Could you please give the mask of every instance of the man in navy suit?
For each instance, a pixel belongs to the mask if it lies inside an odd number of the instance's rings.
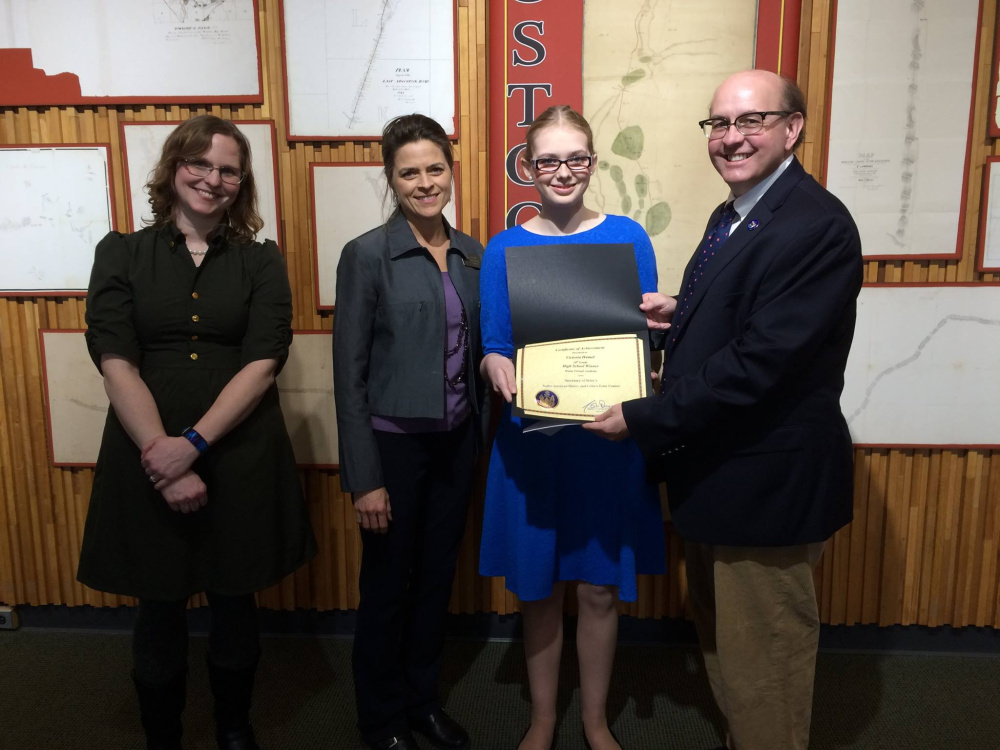
[[[704,241],[688,265],[678,298],[647,294],[642,305],[652,328],[668,329],[661,393],[613,407],[586,428],[612,440],[630,435],[644,451],[651,469],[666,482],[673,524],[684,541],[690,602],[715,699],[727,721],[731,750],[807,750],[819,622],[812,572],[826,540],[853,517],[852,441],[839,405],[863,273],[859,233],[847,209],[805,172],[793,153],[801,142],[806,115],[804,96],[794,83],[767,71],[748,71],[729,77],[715,92],[704,128],[710,159],[731,190],[729,199],[712,214]]]

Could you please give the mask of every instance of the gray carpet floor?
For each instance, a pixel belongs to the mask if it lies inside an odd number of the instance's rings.
[[[904,748],[997,750],[1000,746],[1000,656],[821,652],[818,663],[811,747],[815,750]],[[0,634],[0,749],[13,750],[56,748],[118,750],[144,747],[130,681],[130,636],[116,633],[24,629]],[[354,723],[349,638],[269,637],[264,642],[253,721],[264,750],[348,750],[362,747]],[[609,707],[613,728],[626,750],[701,750],[720,744],[719,723],[697,654],[694,649],[624,643],[619,648]],[[446,652],[442,683],[447,710],[470,730],[474,750],[513,750],[526,727],[529,709],[522,647],[519,642],[449,641]],[[211,700],[204,667],[205,637],[192,637],[184,747],[212,749]],[[557,750],[583,748],[575,647],[568,642],[564,655]]]

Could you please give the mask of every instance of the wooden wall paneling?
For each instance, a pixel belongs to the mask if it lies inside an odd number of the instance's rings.
[[[940,508],[935,542],[930,626],[950,623],[950,615],[954,612],[955,591],[954,575],[957,565],[958,534],[961,508],[961,488],[963,473],[963,457],[957,451],[943,451],[941,481],[939,492]]]
[[[983,583],[982,570],[983,543],[982,534],[985,528],[985,518],[986,504],[983,497],[985,486],[983,471],[984,451],[970,450],[966,457],[962,481],[962,500],[957,553],[955,611],[951,618],[958,627],[975,623],[980,587]]]
[[[7,602],[20,601],[20,584],[21,578],[19,541],[17,535],[17,513],[14,504],[15,491],[14,487],[15,477],[12,440],[17,431],[12,424],[13,409],[11,403],[12,394],[8,392],[15,380],[13,351],[11,345],[10,319],[7,313],[8,301],[0,300],[0,355],[0,600]]]
[[[982,611],[981,619],[976,622],[985,626],[1000,627],[1000,545],[997,541],[1000,537],[1000,463],[994,462],[990,472],[987,493],[988,509],[985,547],[984,552],[992,574],[993,584],[985,594],[981,603]]]
[[[882,561],[887,476],[888,452],[881,450],[873,450],[871,456],[868,491],[864,558],[863,563],[861,624],[871,624],[877,621],[880,576]]]
[[[890,452],[888,459],[888,470],[884,532],[882,544],[882,566],[879,591],[878,623],[882,625],[900,622],[903,590],[902,585],[908,534],[908,496],[912,451]]]
[[[899,623],[906,625],[917,623],[918,619],[921,565],[926,526],[930,464],[930,450],[916,450],[913,456],[913,469],[910,473],[910,486],[908,492],[903,493],[903,499],[908,502],[907,525],[907,536],[902,585],[902,596]]]
[[[316,571],[314,598],[317,606],[323,609],[335,609],[340,608],[338,593],[341,589],[339,578],[345,567],[342,538],[337,538],[333,517],[333,505],[330,498],[329,483],[326,472],[308,471],[303,474],[306,497],[316,500],[310,504],[312,524],[318,541],[325,540],[331,547],[328,557],[330,564],[310,566]]]
[[[987,617],[986,612],[991,610],[992,594],[997,585],[995,560],[992,556],[992,552],[995,548],[990,535],[995,531],[995,520],[991,507],[991,499],[988,493],[990,486],[990,474],[987,451],[977,451],[977,466],[974,476],[976,499],[976,517],[971,524],[971,530],[975,552],[975,562],[974,569],[971,573],[973,601],[970,603],[968,621],[969,625],[982,626],[989,624],[993,619]]]
[[[856,450],[856,521],[833,537],[815,574],[823,620],[836,623],[999,625],[1000,467],[995,452],[867,450]],[[83,328],[85,300],[41,297],[0,302],[0,600],[13,603],[117,606],[133,600],[86,589],[75,581],[76,563],[93,476],[92,469],[51,468],[48,461],[38,346],[38,328]],[[314,161],[380,160],[378,142],[287,143],[275,0],[260,0],[259,10],[265,99],[263,104],[201,107],[163,106],[0,109],[0,142],[109,142],[119,229],[125,229],[124,168],[118,134],[120,121],[166,121],[208,111],[232,119],[274,119],[277,127],[278,175],[283,224],[279,240],[286,257],[294,304],[294,327],[303,330],[331,330],[334,317],[315,308],[307,166]],[[341,491],[336,472],[308,469],[301,473],[321,553],[310,565],[259,596],[263,605],[274,608],[348,609],[356,606],[360,540],[349,497]],[[463,229],[484,242],[487,189],[487,0],[459,0],[459,137],[454,152],[463,169],[460,209]],[[800,157],[808,170],[818,173],[825,130],[832,10],[831,0],[803,0],[799,44],[799,79],[809,101],[810,125]],[[518,603],[499,579],[479,578],[477,568],[485,473],[479,473],[452,600],[453,611],[514,613]],[[974,269],[976,211],[970,209],[962,261],[869,261],[864,268],[867,282],[935,282],[996,280],[1000,274],[977,274]],[[667,522],[667,575],[639,579],[640,599],[621,608],[639,617],[683,617],[686,601],[682,544]],[[984,102],[988,94],[997,1],[984,4],[968,197],[970,208],[980,204],[982,162],[987,154],[1000,154],[1000,144],[985,137]]]
[[[862,613],[866,541],[867,517],[867,508],[869,500],[869,475],[872,449],[855,450],[855,495],[854,520],[850,527],[849,557],[844,619],[845,624],[852,625],[861,621]]]

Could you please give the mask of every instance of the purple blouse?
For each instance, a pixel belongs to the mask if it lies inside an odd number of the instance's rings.
[[[468,355],[468,327],[461,301],[448,272],[442,273],[446,315],[445,348],[441,351],[445,361],[445,379],[441,384],[445,394],[445,415],[441,418],[371,416],[372,429],[394,433],[415,433],[448,431],[460,425],[469,415],[471,408],[467,394],[467,384],[462,376]]]

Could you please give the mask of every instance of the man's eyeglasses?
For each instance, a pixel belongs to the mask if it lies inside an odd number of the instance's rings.
[[[535,171],[541,173],[550,173],[557,172],[564,163],[572,171],[584,171],[590,168],[592,165],[594,157],[590,155],[579,155],[563,160],[550,157],[541,158],[532,160]]]
[[[234,185],[239,184],[245,179],[246,173],[240,170],[229,166],[215,167],[209,163],[201,160],[183,160],[183,165],[189,173],[200,178],[204,178],[211,174],[211,172],[218,170],[220,178],[225,183]]]
[[[791,111],[763,111],[745,113],[739,116],[732,122],[725,118],[710,118],[700,121],[699,125],[703,130],[706,137],[711,140],[716,140],[724,138],[730,127],[734,125],[741,135],[753,135],[762,132],[766,117],[771,115],[783,117],[795,113]]]

